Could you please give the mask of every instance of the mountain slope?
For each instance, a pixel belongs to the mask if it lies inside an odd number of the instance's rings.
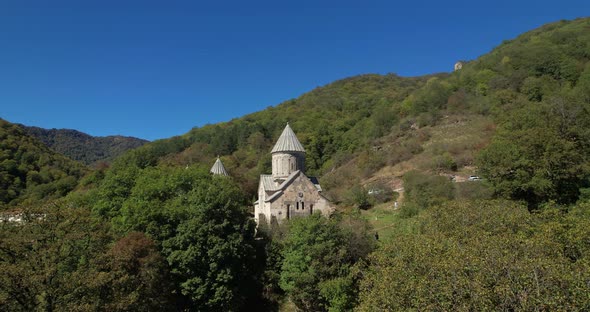
[[[363,75],[340,80],[268,109],[223,123],[196,128],[181,137],[153,142],[120,158],[118,168],[130,164],[150,166],[160,163],[183,166],[199,163],[210,166],[216,154],[221,155],[228,172],[238,180],[250,194],[255,195],[258,175],[263,172],[270,172],[270,148],[288,121],[306,149],[308,173],[323,177],[322,182],[329,193],[333,192],[337,201],[346,200],[346,192],[356,184],[364,185],[375,180],[377,175],[393,187],[399,177],[385,176],[389,171],[401,176],[408,170],[414,169],[436,174],[471,174],[477,170],[478,160],[477,156],[496,136],[496,128],[515,122],[509,119],[539,106],[545,107],[545,114],[557,116],[559,110],[558,103],[570,103],[569,112],[587,111],[590,102],[590,18],[571,21],[560,21],[526,33],[513,40],[507,41],[487,54],[465,64],[461,70],[451,73],[412,78],[406,78],[393,75]],[[458,136],[456,131],[445,131],[459,122],[462,126],[458,128],[471,136]],[[580,142],[586,142],[586,133],[577,132]],[[578,113],[578,120],[585,120],[585,115]]]
[[[361,151],[349,162],[324,176],[325,187],[337,193],[338,197],[344,199],[347,189],[355,185],[351,181],[364,185],[385,184],[395,189],[401,188],[402,175],[411,170],[464,178],[478,172],[486,177],[498,195],[525,200],[534,206],[540,202],[553,199],[564,203],[576,200],[588,179],[588,171],[580,170],[564,180],[565,170],[557,163],[568,161],[571,168],[588,167],[588,159],[588,130],[590,98],[590,18],[549,24],[521,35],[516,39],[508,41],[443,79],[429,82],[399,103],[400,116],[404,116],[390,134],[375,140],[373,149]],[[508,154],[497,153],[485,158],[481,156],[501,149],[506,142],[518,142],[519,155],[529,154],[537,157],[515,159]],[[568,159],[546,143],[555,137],[549,133],[557,133],[555,139],[571,145],[572,152]],[[539,141],[533,143],[513,127],[538,134]],[[537,130],[531,120],[538,120],[545,125]],[[505,133],[509,133],[507,140],[497,143]],[[457,192],[461,193],[462,184],[456,184]],[[487,170],[488,166],[497,167],[497,170]],[[474,194],[462,194],[468,197]]]
[[[85,166],[51,150],[38,140],[28,134],[19,126],[0,119],[0,209],[4,206],[24,202],[31,202],[63,196],[74,188],[79,180],[88,170]]]
[[[216,155],[220,155],[229,173],[240,182],[249,193],[255,193],[259,174],[270,171],[270,149],[288,121],[306,149],[307,153],[306,165],[309,175],[319,175],[347,161],[357,150],[370,146],[372,141],[391,131],[391,126],[396,124],[399,119],[394,104],[401,101],[425,83],[431,76],[415,78],[403,78],[393,74],[383,76],[371,74],[344,79],[316,89],[299,97],[262,111],[244,116],[227,122],[195,128],[185,135],[166,140],[155,141],[126,154],[115,162],[114,167],[119,168],[135,164],[142,167],[159,163],[184,166],[198,163],[211,166]]]
[[[74,160],[79,161],[87,165],[95,164],[100,161],[109,161],[129,150],[140,147],[149,141],[132,137],[118,136],[95,137],[76,130],[64,129],[45,129],[37,127],[31,127],[22,125],[26,132],[40,140],[46,145],[53,150],[69,157]]]

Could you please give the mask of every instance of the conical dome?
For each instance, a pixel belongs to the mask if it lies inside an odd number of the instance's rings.
[[[277,142],[272,149],[271,153],[282,152],[305,152],[304,148],[289,125],[287,124],[279,138]]]
[[[210,171],[212,174],[217,175],[229,176],[229,175],[221,161],[219,157],[218,157],[216,161],[212,167]]]

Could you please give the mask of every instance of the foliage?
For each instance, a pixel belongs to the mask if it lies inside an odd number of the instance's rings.
[[[25,131],[30,135],[38,139],[51,149],[72,159],[83,163],[87,165],[96,165],[100,162],[109,162],[127,151],[141,146],[149,141],[132,137],[117,136],[95,137],[89,135],[75,130],[65,129],[45,129],[37,127],[32,127],[22,126]]]
[[[348,311],[354,306],[356,299],[356,279],[351,269],[354,264],[371,251],[372,247],[370,238],[366,229],[358,231],[358,223],[348,220],[348,227],[339,225],[334,219],[326,219],[319,214],[315,214],[309,217],[292,220],[289,227],[289,232],[285,239],[282,254],[284,258],[280,278],[280,286],[299,309],[307,311]]]
[[[142,234],[134,233],[119,240],[110,248],[109,245],[114,239],[106,224],[92,217],[89,210],[82,208],[72,208],[63,203],[58,202],[41,207],[25,209],[20,214],[24,220],[18,223],[10,222],[0,222],[0,266],[3,273],[0,279],[0,309],[8,311],[92,311],[166,310],[171,306],[170,289],[167,276],[168,266],[155,247],[154,243]]]
[[[438,171],[456,171],[457,169],[457,164],[451,155],[447,152],[440,155],[438,155],[432,158],[432,168]]]
[[[560,99],[554,99],[553,105],[536,104],[528,105],[512,114],[502,123],[492,143],[481,152],[478,162],[480,171],[492,184],[498,194],[511,198],[526,201],[531,208],[536,208],[540,203],[552,200],[565,204],[575,202],[579,195],[579,189],[584,186],[590,172],[587,156],[590,151],[590,136],[587,130],[590,120],[587,111]]]
[[[54,199],[65,195],[76,187],[78,181],[87,171],[84,166],[56,153],[51,151],[40,142],[25,133],[20,127],[0,119],[0,209],[5,205],[14,205],[21,202],[36,202],[48,199]]]
[[[347,202],[351,205],[355,206],[356,208],[363,209],[367,209],[374,205],[373,198],[370,197],[367,190],[363,186],[359,185],[355,185],[348,191],[347,198]]]
[[[455,198],[459,200],[477,200],[490,199],[494,197],[494,191],[487,181],[468,181],[463,183],[455,183]]]
[[[282,229],[278,231],[266,229],[264,226],[259,226],[257,230],[258,240],[258,254],[257,261],[262,271],[260,275],[261,293],[261,299],[257,306],[262,307],[269,311],[273,311],[277,310],[280,303],[284,298],[284,292],[279,286],[283,257],[281,253],[283,248],[282,240],[283,236]]]
[[[96,277],[87,283],[90,289],[89,293],[100,294],[94,300],[100,303],[100,309],[106,311],[130,311],[137,310],[148,311],[153,310],[163,311],[172,310],[172,285],[168,265],[159,252],[154,242],[142,233],[132,232],[117,241],[104,255],[97,258]]]
[[[402,113],[418,116],[424,113],[432,113],[436,114],[436,111],[444,107],[447,103],[451,90],[451,85],[437,77],[433,77],[428,80],[425,86],[421,88],[406,98],[402,104]],[[421,123],[421,126],[433,123]]]
[[[405,192],[405,199],[406,201],[402,210],[406,209],[406,206],[416,205],[417,209],[423,209],[454,198],[454,185],[446,176],[434,176],[425,174],[415,171],[410,171],[404,175],[403,179]]]
[[[549,209],[541,215],[531,215],[525,207],[503,201],[453,202],[434,207],[420,215],[421,234],[401,235],[370,256],[368,268],[361,283],[360,304],[357,311],[416,310],[480,311],[487,310],[586,310],[590,305],[588,297],[590,277],[590,266],[588,260],[589,218],[587,206],[577,208],[565,215],[558,210]]]
[[[224,164],[233,177],[239,181],[245,191],[252,197],[256,192],[257,184],[253,183],[260,174],[270,171],[270,150],[288,121],[307,151],[306,157],[307,173],[311,175],[319,175],[341,164],[339,160],[342,154],[360,152],[376,138],[388,134],[396,123],[399,111],[397,104],[412,91],[426,82],[429,77],[415,78],[403,78],[393,74],[387,75],[364,75],[344,79],[316,89],[297,98],[259,112],[247,115],[227,122],[195,128],[178,140],[184,140],[186,144],[177,151],[161,158],[156,162],[183,166],[198,163],[212,164],[216,155],[227,155]],[[382,166],[377,157],[374,162],[365,164],[369,167]],[[145,148],[155,144],[150,142]]]
[[[51,204],[42,209],[22,210],[23,223],[4,222],[0,224],[0,264],[2,271],[0,286],[0,308],[5,311],[32,311],[75,310],[85,297],[92,296],[85,284],[98,277],[92,267],[91,262],[94,257],[100,254],[109,238],[103,224],[93,222],[86,210],[69,209],[58,204]]]
[[[218,189],[209,189],[203,193],[195,192],[189,195],[189,206],[191,210],[189,218],[179,224],[176,235],[163,242],[163,251],[172,267],[172,273],[179,282],[182,294],[189,298],[193,306],[203,310],[218,311],[234,311],[242,309],[248,297],[252,297],[255,290],[253,271],[255,265],[254,234],[254,224],[247,213],[240,204],[231,198],[224,197],[223,191],[218,194]],[[216,197],[220,195],[221,199]]]
[[[254,224],[244,207],[245,197],[234,181],[228,178],[213,176],[203,169],[194,167],[184,168],[161,166],[147,166],[143,168],[136,166],[121,167],[115,162],[112,170],[108,172],[100,184],[97,201],[94,209],[100,215],[111,220],[116,230],[121,233],[137,231],[147,234],[159,243],[161,252],[170,265],[174,288],[183,296],[179,308],[198,308],[204,310],[240,310],[257,289],[254,260],[256,256],[254,240]]]

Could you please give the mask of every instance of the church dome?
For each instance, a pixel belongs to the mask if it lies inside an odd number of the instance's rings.
[[[210,173],[214,174],[215,175],[229,176],[229,175],[226,170],[219,157],[218,157],[212,168],[210,169]]]
[[[271,151],[271,153],[284,152],[305,152],[304,148],[289,125],[288,123],[283,131],[278,140]]]

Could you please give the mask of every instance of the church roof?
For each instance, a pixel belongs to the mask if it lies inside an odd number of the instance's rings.
[[[287,124],[275,145],[270,153],[281,152],[305,152],[304,148],[289,125]]]
[[[322,189],[317,178],[313,177],[307,177],[299,170],[292,172],[285,180],[282,180],[279,184],[273,179],[272,175],[260,175],[260,183],[262,184],[263,190],[270,196],[264,200],[267,201],[271,201],[283,194],[283,192],[291,182],[293,180],[300,174],[309,179],[319,192],[322,192]]]
[[[260,178],[260,180],[263,185],[264,190],[267,191],[273,191],[278,190],[280,185],[274,181],[272,175],[261,175]]]
[[[219,157],[218,157],[216,161],[212,167],[210,171],[212,174],[217,175],[229,176],[229,175],[221,161]]]
[[[317,177],[308,177],[310,180],[314,185],[319,192],[322,192],[322,189],[319,183],[319,179],[318,181]]]

